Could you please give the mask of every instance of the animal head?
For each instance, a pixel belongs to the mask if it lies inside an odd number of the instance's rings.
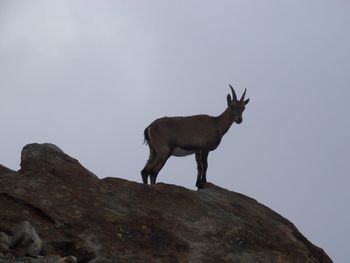
[[[245,100],[246,90],[245,88],[245,90],[240,99],[241,100],[238,100],[235,92],[231,85],[229,85],[232,92],[232,99],[229,93],[227,96],[227,99],[228,107],[231,113],[234,118],[234,123],[235,121],[238,125],[239,124],[241,123],[243,119],[242,118],[243,111],[245,110],[245,106],[248,104],[249,100],[250,99]]]

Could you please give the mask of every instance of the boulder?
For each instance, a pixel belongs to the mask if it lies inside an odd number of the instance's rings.
[[[11,243],[11,237],[6,234],[7,233],[1,232],[0,233],[0,252],[6,252],[10,249]]]
[[[42,242],[35,230],[28,221],[25,221],[18,224],[13,231],[14,233],[11,244],[12,249],[13,248],[19,248],[24,250],[26,256],[27,255],[33,257],[35,257],[39,255],[41,251],[42,247]]]
[[[77,258],[73,256],[68,256],[61,258],[54,262],[57,263],[77,263]]]
[[[72,185],[79,188],[94,187],[98,184],[98,177],[86,169],[75,159],[64,153],[60,148],[53,144],[47,143],[40,144],[36,143],[26,145],[22,150],[21,155],[21,166],[20,173],[28,176],[37,175],[55,177],[51,179],[56,180],[58,176],[59,181],[65,181],[65,184]]]

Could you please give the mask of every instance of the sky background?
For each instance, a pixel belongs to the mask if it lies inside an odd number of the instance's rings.
[[[0,116],[1,122],[0,163],[15,170],[19,169],[20,151],[25,144],[35,142],[49,142],[55,144],[101,178],[111,176],[141,182],[140,172],[148,157],[148,147],[143,144],[143,129],[155,119],[164,116],[182,116],[198,114],[218,115],[225,110],[229,83],[235,87],[239,97],[246,87],[248,103],[241,125],[233,125],[218,148],[209,154],[208,180],[222,187],[251,196],[291,220],[310,241],[324,249],[335,262],[350,262],[349,248],[350,223],[350,138],[349,101],[350,95],[350,1],[291,0],[183,1],[26,1],[0,0]],[[170,158],[158,176],[158,181],[195,189],[196,167],[194,156]]]

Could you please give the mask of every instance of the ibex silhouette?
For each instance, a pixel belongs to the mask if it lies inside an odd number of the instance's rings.
[[[250,99],[245,100],[246,88],[240,100],[238,100],[235,92],[231,85],[229,85],[232,92],[232,99],[229,93],[227,96],[227,107],[225,111],[218,116],[199,115],[184,117],[166,117],[160,118],[152,122],[144,131],[144,137],[150,149],[150,156],[145,166],[141,172],[143,183],[147,184],[149,175],[151,184],[155,184],[158,173],[164,165],[167,160],[171,155],[176,156],[183,156],[195,154],[198,172],[196,186],[201,189],[206,182],[207,160],[209,152],[215,150],[220,143],[222,138],[235,121],[239,125],[242,121],[242,114]]]

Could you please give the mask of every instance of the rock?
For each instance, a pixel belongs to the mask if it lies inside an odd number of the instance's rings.
[[[4,232],[0,232],[0,252],[7,252],[9,250],[11,243],[11,238],[5,233]]]
[[[17,225],[13,232],[14,232],[14,235],[12,240],[11,247],[16,248],[23,249],[24,253],[24,255],[35,257],[39,255],[41,251],[42,247],[42,242],[35,230],[28,221],[24,221]]]
[[[54,262],[57,263],[77,263],[77,258],[73,256],[68,256],[61,258]]]
[[[21,247],[17,247],[13,253],[13,256],[16,258],[22,258],[26,256],[27,254],[25,249]]]
[[[9,173],[14,172],[12,170],[0,164],[0,173],[4,173],[11,172]]]
[[[0,254],[0,263],[56,263],[56,261],[62,258],[61,256],[57,255],[53,255],[45,257],[36,257],[36,258],[20,255],[13,254],[9,254],[5,256],[1,256]],[[73,258],[67,257],[68,259],[68,261],[62,261],[63,262],[77,262],[75,261],[69,261],[70,260],[74,260],[74,256]]]
[[[64,152],[56,146],[52,144],[47,143],[41,144],[36,143],[34,144],[29,144],[25,146],[22,150],[21,155],[21,172],[35,168],[37,170],[38,168],[41,169],[48,166],[53,163],[58,163],[63,160],[64,160],[65,156]]]
[[[15,258],[14,257],[11,253],[7,253],[4,255],[2,255],[0,259],[2,260],[0,262],[3,263],[11,263],[15,262]]]
[[[87,262],[89,263],[115,263],[113,260],[102,257],[97,257],[93,259],[89,261]]]
[[[52,255],[48,255],[44,257],[45,261],[48,263],[54,263],[60,259],[61,259],[61,256],[60,255],[50,254]]]
[[[24,220],[31,222],[40,234],[40,238],[47,244],[44,255],[75,255],[77,262],[102,263],[125,263],[130,262],[137,263],[152,262],[156,263],[181,262],[187,263],[212,262],[273,262],[277,263],[292,262],[328,263],[332,261],[325,252],[306,239],[290,221],[253,199],[209,183],[202,190],[194,191],[181,187],[161,183],[151,186],[116,178],[99,179],[76,160],[51,144],[32,144],[24,147],[22,154],[21,170],[16,172],[0,165],[0,230],[5,232]],[[39,263],[47,257],[31,259]]]
[[[82,188],[87,187],[96,187],[98,180],[97,176],[86,169],[75,159],[64,153],[60,148],[53,144],[47,143],[40,144],[36,143],[27,145],[22,149],[21,158],[21,168],[19,172],[29,176],[35,174],[45,174],[55,178],[51,179],[58,179],[61,181],[65,181],[66,184],[74,184],[78,187]]]

